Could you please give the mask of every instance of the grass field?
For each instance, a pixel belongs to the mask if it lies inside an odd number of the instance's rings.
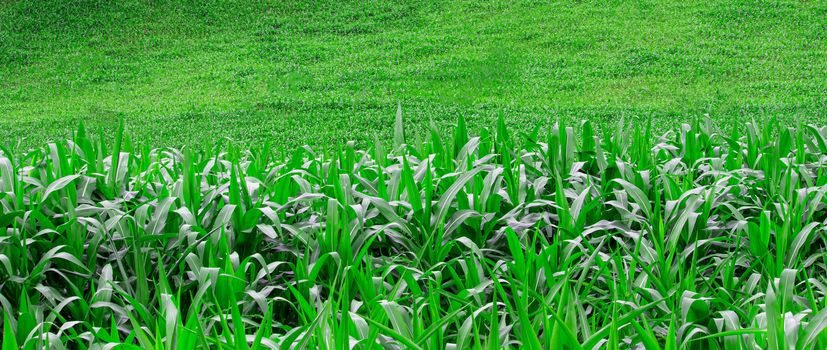
[[[345,349],[432,349],[695,350],[714,349],[827,350],[827,20],[827,1],[378,2],[218,1],[0,1],[0,350]]]
[[[323,147],[355,139],[364,146],[376,136],[389,137],[397,103],[402,103],[411,134],[424,134],[429,120],[448,127],[462,114],[473,130],[492,123],[501,112],[516,131],[560,117],[592,120],[598,128],[620,118],[652,117],[662,132],[696,116],[711,115],[716,123],[727,124],[778,117],[784,125],[827,120],[827,3],[820,1],[583,1],[569,2],[443,1],[363,2],[233,1],[0,1],[0,135],[7,143],[25,136],[27,146],[68,137],[76,122],[83,119],[92,130],[103,128],[111,135],[118,117],[126,117],[129,134],[154,146],[212,142],[223,137],[260,144],[265,140],[288,149],[305,143]]]

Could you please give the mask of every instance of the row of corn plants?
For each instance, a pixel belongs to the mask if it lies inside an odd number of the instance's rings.
[[[307,147],[280,153],[266,146],[244,149],[230,145],[201,150],[141,147],[124,136],[122,123],[115,139],[91,135],[81,125],[71,139],[28,151],[2,149],[0,163],[0,291],[2,350],[13,349],[504,349],[827,349],[827,197],[827,128],[800,126],[789,128],[749,124],[725,133],[700,120],[657,138],[646,123],[595,131],[588,121],[573,128],[561,122],[529,133],[510,134],[504,122],[470,135],[462,118],[451,132],[435,129],[415,142],[405,135],[399,114],[393,138],[363,150],[350,143],[333,152],[317,152]]]

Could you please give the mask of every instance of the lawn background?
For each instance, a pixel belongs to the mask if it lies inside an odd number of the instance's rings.
[[[514,129],[527,130],[559,117],[590,120],[605,126],[620,118],[652,118],[661,131],[705,113],[722,126],[739,125],[747,119],[766,120],[775,117],[781,124],[827,123],[827,2],[823,1],[402,1],[395,4],[383,1],[150,1],[4,1],[0,2],[0,136],[6,145],[22,138],[24,147],[67,137],[81,119],[91,128],[111,132],[118,118],[124,117],[132,139],[158,147],[211,143],[224,138],[259,144],[267,141],[281,148],[308,144],[325,148],[348,140],[365,141],[390,137],[397,104],[401,102],[408,131],[419,133],[432,121],[438,126],[453,124],[461,113],[473,128],[490,125],[501,112]]]

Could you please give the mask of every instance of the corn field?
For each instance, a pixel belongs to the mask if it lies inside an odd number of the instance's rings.
[[[308,147],[282,152],[267,147],[217,146],[211,149],[150,149],[128,140],[122,124],[114,139],[88,133],[81,124],[71,139],[27,151],[3,149],[0,163],[0,305],[2,312],[2,350],[16,349],[570,349],[827,349],[827,127],[805,126],[786,128],[752,123],[724,132],[701,120],[659,137],[648,124],[620,122],[610,129],[596,131],[588,121],[571,128],[562,122],[530,133],[510,134],[501,118],[497,126],[471,134],[462,118],[453,130],[435,130],[415,141],[405,133],[398,113],[394,137],[363,149],[350,142],[333,152],[318,152]]]

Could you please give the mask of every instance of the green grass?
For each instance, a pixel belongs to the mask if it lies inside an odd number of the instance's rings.
[[[503,118],[477,135],[468,133],[464,118],[448,130],[431,129],[425,142],[411,141],[400,114],[394,123],[392,140],[361,149],[352,143],[336,151],[319,153],[307,147],[281,154],[268,147],[140,148],[123,135],[122,123],[114,139],[88,133],[81,124],[70,139],[18,154],[3,148],[0,159],[0,293],[2,349],[347,349],[825,349],[827,340],[827,127],[801,126],[790,128],[750,124],[730,133],[699,120],[656,138],[650,124],[617,123],[597,137],[590,122],[576,130],[563,124],[521,135],[508,131]]]
[[[396,104],[402,102],[410,134],[426,135],[430,119],[445,129],[460,115],[466,116],[472,131],[491,124],[503,112],[510,127],[524,131],[562,116],[574,120],[590,119],[596,126],[611,125],[620,117],[654,119],[658,130],[666,131],[693,117],[710,114],[717,125],[740,124],[752,118],[762,122],[776,116],[783,126],[827,122],[827,22],[827,3],[820,1],[623,1],[505,2],[435,1],[373,2],[219,1],[140,1],[120,2],[81,0],[77,1],[1,1],[0,6],[0,135],[7,144],[25,136],[24,147],[67,138],[79,120],[112,136],[117,119],[125,116],[130,136],[154,147],[198,143],[207,145],[223,137],[260,145],[267,141],[286,150],[305,144],[330,147],[353,139],[365,147],[374,137],[389,138]]]
[[[0,349],[485,349],[827,349],[827,75],[827,4],[823,1],[673,1],[469,2],[127,1],[0,1],[0,296]]]

